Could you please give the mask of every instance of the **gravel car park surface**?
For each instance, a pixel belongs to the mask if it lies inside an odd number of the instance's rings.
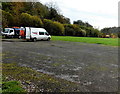
[[[22,40],[12,39],[3,39],[2,43],[3,63],[16,63],[20,65],[21,66],[25,66],[33,68],[33,69],[46,74],[52,75],[56,77],[70,81],[77,83],[79,83],[80,88],[84,91],[81,92],[114,92],[118,91],[118,47],[100,45],[98,44],[90,44],[77,42],[57,41],[47,41],[27,42]],[[4,58],[4,54],[8,57],[9,58]]]

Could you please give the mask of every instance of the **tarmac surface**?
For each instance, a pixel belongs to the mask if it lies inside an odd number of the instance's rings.
[[[57,41],[47,41],[27,42],[22,40],[12,39],[3,39],[2,44],[3,63],[16,63],[20,65],[21,66],[25,66],[30,67],[40,72],[55,76],[56,77],[70,81],[81,84],[80,85],[82,89],[84,87],[83,92],[114,92],[118,91],[118,47],[99,45],[101,44],[90,44],[77,42]],[[7,55],[8,58],[4,58],[4,54]]]

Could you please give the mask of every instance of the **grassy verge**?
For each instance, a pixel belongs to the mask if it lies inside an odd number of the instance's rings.
[[[65,41],[78,42],[89,43],[100,44],[112,46],[120,46],[120,42],[119,44],[118,41],[120,39],[116,38],[100,38],[86,37],[78,37],[64,36],[52,36],[52,40],[56,40]]]
[[[16,64],[7,64],[3,63],[3,85],[6,84],[7,84],[7,88],[9,85],[9,89],[7,89],[7,93],[8,92],[12,92],[10,91],[16,92],[20,92],[18,91],[24,92],[22,91],[33,92],[76,92],[80,90],[78,87],[79,87],[79,84],[67,81],[62,79],[56,78],[53,76],[52,76],[38,72],[27,67],[21,67]],[[3,93],[6,92],[5,88],[3,86]],[[20,84],[21,82],[21,85],[23,89],[21,89]],[[5,82],[7,83],[4,83]],[[6,88],[6,85],[5,86]]]

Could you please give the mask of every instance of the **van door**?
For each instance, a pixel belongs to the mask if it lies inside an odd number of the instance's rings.
[[[10,29],[9,31],[9,35],[14,35],[14,33],[15,33],[13,29]]]
[[[30,39],[31,32],[29,27],[27,27],[25,28],[26,34],[26,39]]]
[[[47,32],[45,32],[45,40],[47,40],[49,36],[49,33]]]

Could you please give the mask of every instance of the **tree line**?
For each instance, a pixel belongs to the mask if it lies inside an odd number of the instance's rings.
[[[112,37],[119,37],[120,39],[120,27],[109,27],[101,29],[101,33],[104,35],[102,36],[109,35]]]
[[[84,22],[81,20],[74,21],[73,24],[70,23],[70,19],[62,15],[59,11],[58,7],[57,7],[52,3],[46,4],[48,5],[43,5],[42,3],[38,2],[3,2],[2,5],[2,24],[3,28],[6,27],[11,27],[15,26],[22,27],[40,27],[44,28],[52,35],[57,35],[64,36],[62,35],[68,36],[72,36],[89,37],[100,37],[102,36],[104,32],[103,31],[105,30],[102,30],[102,32],[97,29],[95,29],[92,25],[87,22]]]

